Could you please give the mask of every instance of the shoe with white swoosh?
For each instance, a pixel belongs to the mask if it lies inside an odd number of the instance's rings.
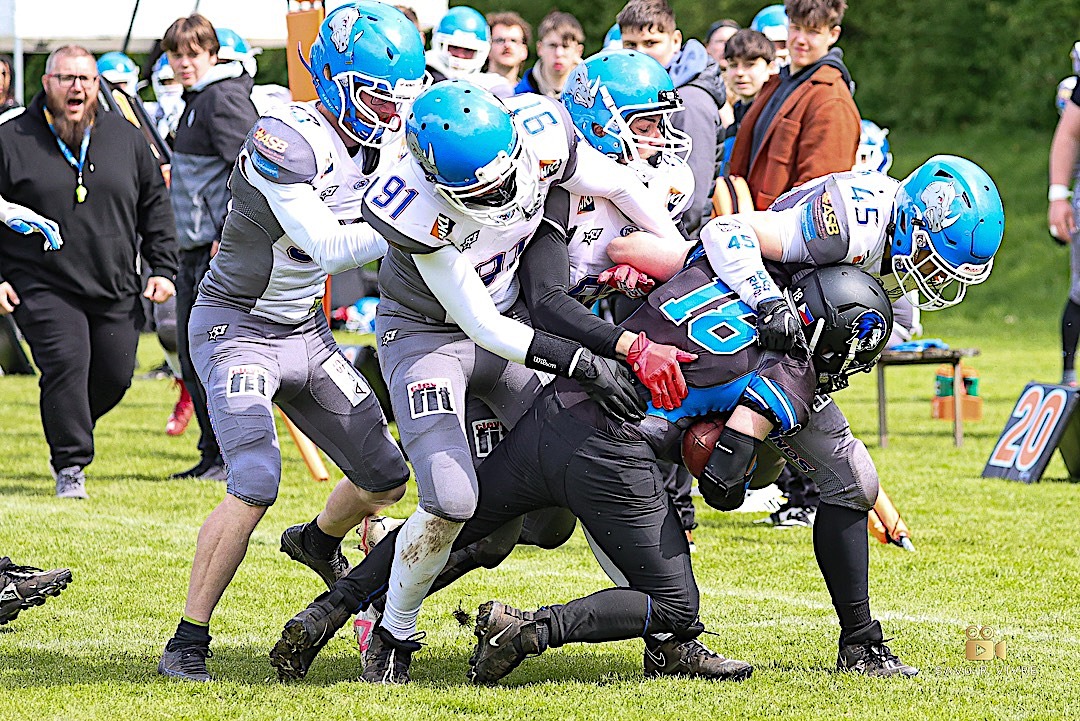
[[[474,634],[478,637],[476,647],[470,659],[469,680],[479,684],[493,684],[511,672],[527,657],[540,654],[547,648],[549,635],[548,612],[544,610],[529,612],[520,610],[495,601],[490,601],[479,606]]]

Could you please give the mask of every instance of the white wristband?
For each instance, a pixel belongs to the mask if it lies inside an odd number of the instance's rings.
[[[1068,200],[1072,198],[1073,194],[1071,190],[1066,185],[1060,184],[1050,184],[1048,191],[1048,201],[1052,202],[1060,200]]]

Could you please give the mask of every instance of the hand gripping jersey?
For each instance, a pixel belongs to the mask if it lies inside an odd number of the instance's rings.
[[[229,181],[232,198],[219,249],[200,287],[199,302],[222,305],[247,311],[252,315],[282,323],[299,324],[320,310],[327,275],[369,262],[385,253],[385,241],[361,221],[361,205],[364,194],[377,176],[379,166],[395,153],[364,148],[353,158],[330,123],[315,108],[314,103],[293,103],[274,107],[261,117],[248,135]]]
[[[485,225],[455,210],[439,196],[411,156],[405,155],[382,175],[364,202],[364,218],[383,234],[390,246],[380,271],[380,292],[401,305],[437,322],[450,322],[446,311],[424,282],[410,256],[429,253],[449,245],[455,246],[475,268],[500,312],[508,310],[517,298],[519,286],[515,275],[520,255],[543,219],[542,202],[534,214],[506,226]],[[520,95],[505,100],[522,141],[538,160],[540,195],[543,200],[552,185],[572,175],[577,161],[575,136],[564,107],[554,100],[536,95]]]
[[[607,247],[614,238],[639,230],[611,201],[603,197],[572,195],[568,238],[570,265],[570,277],[569,294],[587,306],[615,291],[611,287],[598,285],[597,280],[600,273],[614,265],[607,253]],[[676,159],[653,166],[645,162],[636,162],[631,165],[652,194],[665,205],[672,218],[677,219],[690,202],[695,188],[692,170],[684,161]]]

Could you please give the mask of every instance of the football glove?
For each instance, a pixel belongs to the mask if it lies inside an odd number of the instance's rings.
[[[672,410],[680,406],[688,393],[688,389],[679,364],[696,360],[697,356],[673,346],[651,342],[642,331],[635,340],[627,354],[627,362],[640,380],[649,389],[653,405],[659,409]]]
[[[756,324],[758,335],[758,343],[767,350],[787,352],[795,345],[797,335],[801,332],[797,321],[788,303],[785,298],[765,300],[758,304]]]
[[[627,264],[619,264],[600,273],[598,277],[598,283],[609,287],[631,298],[641,298],[648,294],[655,286],[655,280]]]
[[[4,201],[0,198],[0,221],[4,222],[9,228],[18,233],[28,235],[36,231],[41,233],[45,238],[44,251],[58,250],[63,244],[59,229],[56,223],[28,208]]]
[[[637,395],[627,370],[620,364],[607,358],[597,357],[587,349],[582,349],[570,377],[577,381],[606,414],[616,420],[626,422],[637,422],[645,417],[645,404]]]

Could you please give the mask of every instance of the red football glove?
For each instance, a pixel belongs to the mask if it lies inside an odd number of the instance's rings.
[[[633,343],[627,355],[627,361],[639,379],[644,383],[651,393],[653,406],[667,410],[672,410],[680,406],[688,391],[686,383],[681,371],[680,364],[696,360],[698,356],[669,345],[651,342],[642,331]]]
[[[655,286],[655,280],[626,264],[620,264],[602,272],[598,277],[598,283],[612,288],[630,298],[639,298],[648,294]]]

